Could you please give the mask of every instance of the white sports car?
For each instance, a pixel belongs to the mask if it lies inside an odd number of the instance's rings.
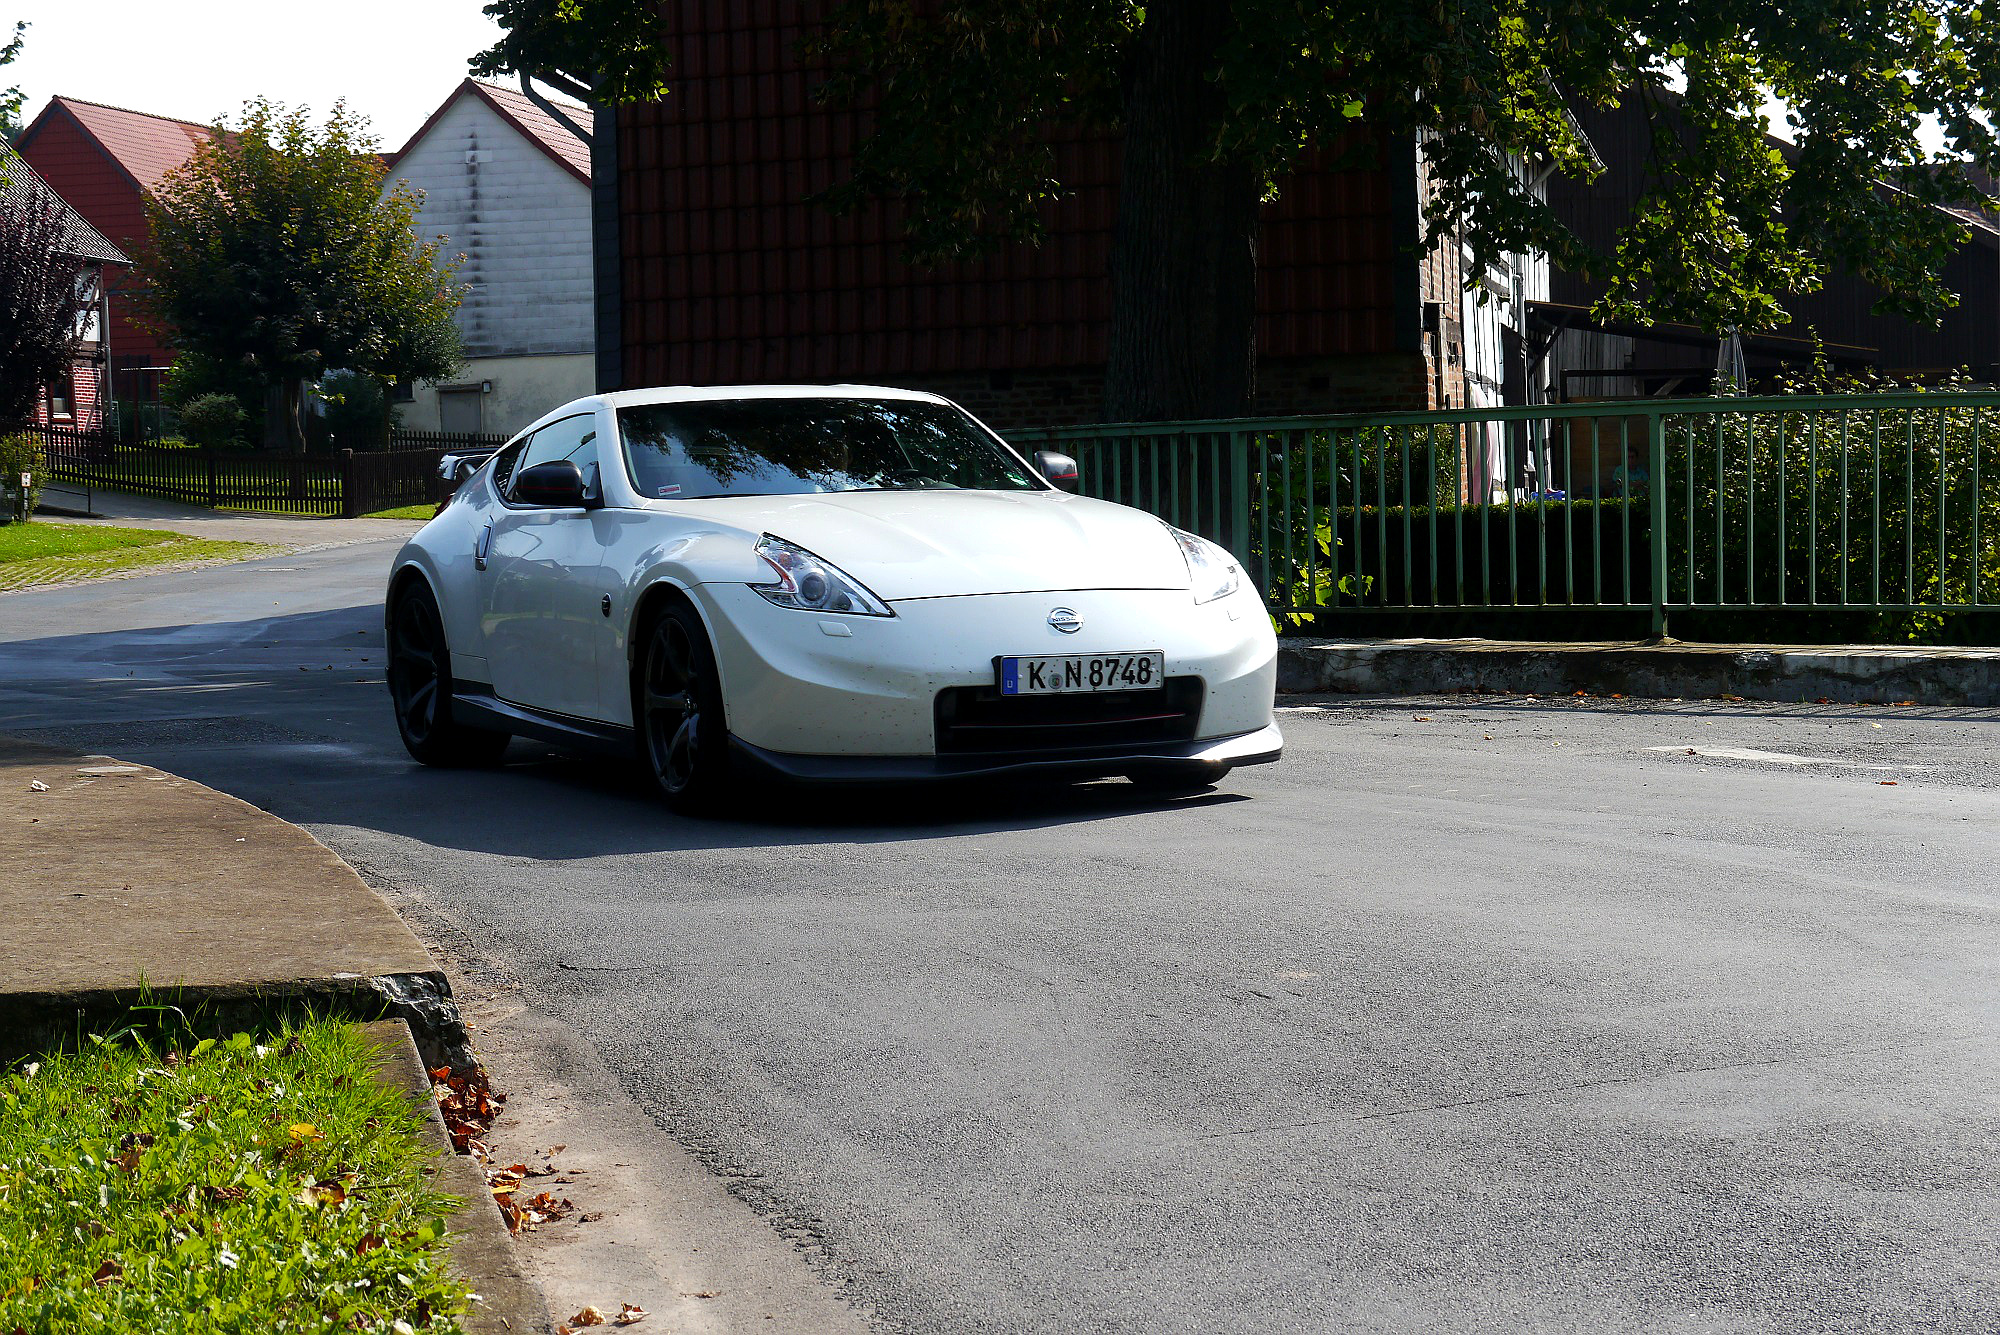
[[[959,407],[934,395],[870,386],[645,389],[583,398],[550,413],[483,463],[397,556],[387,591],[388,679],[404,744],[427,765],[496,762],[511,735],[638,756],[672,806],[706,808],[739,776],[762,771],[800,780],[912,780],[1014,771],[1120,774],[1159,788],[1202,789],[1236,766],[1277,760],[1282,742],[1273,718],[1276,637],[1259,598],[1229,552],[1140,511],[1075,495],[1076,464],[1052,452],[1029,461]]]

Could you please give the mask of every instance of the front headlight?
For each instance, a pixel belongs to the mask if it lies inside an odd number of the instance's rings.
[[[777,576],[773,582],[750,584],[760,595],[778,606],[825,613],[885,617],[895,615],[884,603],[858,581],[801,547],[766,533],[753,550]]]
[[[1236,592],[1242,586],[1241,571],[1232,555],[1215,543],[1167,524],[1180,547],[1190,574],[1195,603],[1204,604]]]

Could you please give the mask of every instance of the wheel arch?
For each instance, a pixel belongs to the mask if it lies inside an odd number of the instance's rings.
[[[383,614],[385,629],[389,624],[395,605],[413,585],[421,585],[426,588],[442,613],[442,603],[439,597],[437,580],[417,559],[405,557],[392,572],[383,606]]]
[[[715,672],[725,726],[729,713],[729,678],[710,610],[691,592],[691,588],[669,574],[660,574],[645,586],[635,603],[625,638],[626,662],[625,678],[630,692],[635,692],[644,634],[651,624],[668,606],[683,605],[691,611],[706,637]],[[641,723],[635,709],[631,722],[636,732]]]

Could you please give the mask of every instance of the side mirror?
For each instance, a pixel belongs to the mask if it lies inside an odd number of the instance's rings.
[[[1077,490],[1079,483],[1078,465],[1072,457],[1052,451],[1037,451],[1034,456],[1034,462],[1047,481],[1061,491],[1073,493]]]
[[[586,499],[583,477],[577,464],[570,460],[555,460],[528,467],[517,475],[513,483],[513,499],[520,504],[549,508],[586,507]]]

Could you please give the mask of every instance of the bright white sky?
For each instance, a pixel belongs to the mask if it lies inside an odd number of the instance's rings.
[[[321,116],[340,98],[369,119],[385,150],[398,149],[467,73],[467,60],[499,38],[499,28],[481,12],[484,0],[176,0],[0,0],[0,45],[20,18],[29,22],[24,49],[15,63],[0,70],[0,86],[20,85],[27,98],[23,120],[31,120],[55,94],[200,122],[233,117],[243,103],[258,94],[292,105],[305,103]]]

